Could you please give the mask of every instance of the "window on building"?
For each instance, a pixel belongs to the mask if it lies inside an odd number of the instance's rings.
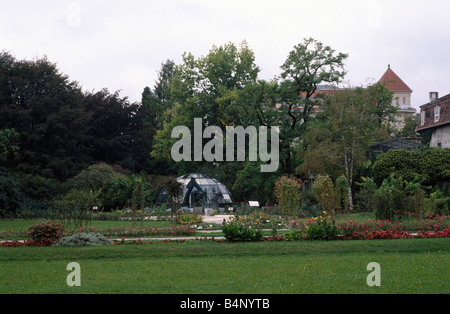
[[[403,105],[406,105],[406,97],[403,97]]]
[[[423,125],[424,125],[425,121],[425,110],[422,110],[420,113],[420,124]]]
[[[435,106],[434,109],[434,122],[435,122],[439,121],[440,117],[440,106]]]

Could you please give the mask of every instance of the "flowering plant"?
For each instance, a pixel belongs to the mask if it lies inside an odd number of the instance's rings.
[[[333,221],[330,222],[328,219],[331,219],[331,216],[326,216],[327,212],[323,210],[323,217],[322,215],[318,217],[313,217],[312,220],[308,220],[308,222],[306,225],[306,240],[333,240],[337,239],[340,232],[339,230]]]
[[[62,224],[57,222],[52,222],[40,222],[31,226],[29,229],[30,232],[29,235],[31,239],[36,242],[39,242],[47,246],[50,246],[57,242],[63,236],[64,228]]]
[[[237,216],[239,217],[230,220],[229,223],[223,225],[222,230],[226,239],[232,242],[246,242],[261,241],[263,237],[261,230],[253,228],[246,218],[243,220],[241,216]]]

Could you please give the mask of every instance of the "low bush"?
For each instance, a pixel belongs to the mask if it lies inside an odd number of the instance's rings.
[[[286,239],[290,241],[295,240],[335,240],[339,238],[341,234],[341,231],[331,219],[331,216],[327,216],[327,212],[323,210],[322,215],[317,217],[313,217],[305,222],[299,222],[291,221],[291,230],[285,235]]]
[[[264,238],[261,230],[253,228],[247,221],[243,221],[241,215],[237,219],[233,219],[228,223],[222,226],[222,230],[226,239],[231,242],[253,242],[260,241]]]
[[[189,213],[179,213],[176,217],[176,223],[182,225],[197,224],[202,222],[202,220],[201,216]]]
[[[308,221],[306,233],[306,240],[336,240],[340,234],[339,230],[333,221],[329,222],[331,221],[327,220],[332,218],[329,215],[327,218],[327,212],[324,211],[323,214],[324,216],[315,217]]]
[[[40,222],[29,227],[29,235],[31,240],[37,242],[41,243],[46,246],[50,246],[60,240],[63,235],[64,229],[63,225],[61,223],[48,221],[49,222]]]
[[[271,221],[275,220],[273,216],[260,210],[256,210],[248,215],[248,217],[252,222],[257,223],[266,224],[270,224]]]
[[[422,203],[423,205],[423,201],[418,200],[414,203],[414,195],[416,195],[421,188],[421,182],[419,178],[416,178],[412,181],[403,180],[402,177],[397,177],[392,175],[383,181],[381,185],[376,191],[374,195],[374,205],[376,218],[382,220],[403,220],[405,217],[412,216],[416,213],[417,209],[415,207]],[[419,194],[423,196],[423,193]]]
[[[101,234],[95,233],[78,233],[70,236],[64,237],[54,245],[56,246],[69,246],[76,247],[85,246],[100,245],[104,245],[111,244],[111,241]]]

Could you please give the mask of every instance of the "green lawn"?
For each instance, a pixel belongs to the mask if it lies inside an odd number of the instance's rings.
[[[169,227],[175,223],[169,220],[163,221],[149,221],[151,220],[143,221],[138,221],[134,223],[134,225],[132,221],[113,221],[115,220],[101,221],[93,220],[90,226],[96,228],[108,228],[129,227],[136,226],[153,227],[160,228]],[[28,230],[29,227],[36,223],[43,221],[49,221],[44,219],[39,220],[0,220],[0,230],[11,230],[13,231]]]
[[[422,239],[346,241],[228,243],[196,242],[165,244],[124,245],[74,248],[68,247],[34,247],[0,248],[0,293],[145,293],[181,294],[188,293],[217,293],[221,294],[238,293],[272,294],[293,293],[450,293],[449,261],[450,253],[450,238],[436,239]],[[81,287],[69,287],[65,281],[70,272],[66,268],[69,262],[78,262],[81,267]],[[381,268],[381,286],[369,287],[365,281],[370,272],[365,269],[370,262],[378,262]]]

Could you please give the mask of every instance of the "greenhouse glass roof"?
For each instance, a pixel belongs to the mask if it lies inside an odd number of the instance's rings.
[[[234,203],[234,199],[230,191],[226,187],[226,186],[214,178],[207,175],[194,173],[181,176],[176,179],[183,185],[183,197],[179,201],[183,207],[187,207],[191,208],[195,207],[212,208],[219,208],[232,205]],[[163,186],[160,190],[157,195],[156,201],[159,203],[166,203],[166,192]]]

